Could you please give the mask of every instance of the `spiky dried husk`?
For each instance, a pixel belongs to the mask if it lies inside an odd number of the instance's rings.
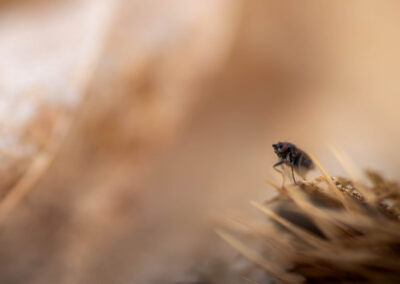
[[[262,204],[251,202],[254,206],[269,217],[267,222],[263,221],[252,225],[247,222],[245,233],[241,238],[223,232],[219,234],[249,259],[264,268],[266,272],[287,283],[400,283],[400,187],[396,182],[388,181],[376,172],[366,171],[367,182],[364,184],[340,177],[333,178],[326,175],[309,182],[298,182],[298,185],[291,185],[284,187],[275,187],[281,192],[279,196]]]

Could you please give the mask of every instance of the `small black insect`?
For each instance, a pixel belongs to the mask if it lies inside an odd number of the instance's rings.
[[[304,176],[307,171],[313,169],[314,165],[311,159],[305,152],[298,148],[294,144],[287,142],[278,142],[277,144],[273,144],[274,151],[280,159],[280,161],[273,165],[274,169],[282,174],[284,174],[275,167],[283,164],[287,165],[291,167],[292,175],[293,180],[295,184],[297,184],[295,179],[294,172],[295,170],[300,176]]]

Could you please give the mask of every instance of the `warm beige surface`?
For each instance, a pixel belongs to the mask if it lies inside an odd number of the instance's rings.
[[[200,274],[231,283],[243,283],[239,275],[251,273],[246,268],[226,265],[233,253],[213,232],[215,214],[248,210],[248,199],[262,200],[273,193],[264,184],[264,177],[276,178],[270,167],[276,161],[270,145],[280,140],[291,141],[313,152],[333,175],[342,171],[328,150],[329,143],[343,148],[362,166],[373,166],[396,178],[399,154],[396,148],[400,139],[397,132],[399,118],[396,74],[399,57],[397,2],[357,1],[340,1],[328,5],[317,1],[294,2],[258,1],[89,1],[33,1],[29,4],[3,4],[0,23],[0,53],[7,55],[0,58],[0,116],[4,125],[0,130],[0,142],[4,139],[25,160],[20,170],[13,170],[12,163],[19,165],[17,158],[3,163],[5,177],[17,182],[40,150],[59,137],[67,137],[52,153],[53,163],[38,175],[37,184],[15,198],[6,215],[0,206],[0,226],[4,226],[4,233],[0,238],[0,258],[10,265],[0,266],[0,277],[4,282],[29,283],[167,283],[195,278]],[[64,118],[72,122],[70,131],[60,131],[58,137],[50,136]],[[13,187],[7,184],[3,186],[7,190]]]

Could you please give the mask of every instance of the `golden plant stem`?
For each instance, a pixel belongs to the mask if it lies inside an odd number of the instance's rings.
[[[265,214],[272,219],[276,221],[291,231],[310,245],[314,247],[318,247],[320,249],[329,249],[329,244],[321,239],[317,237],[316,237],[312,234],[307,232],[292,224],[279,216],[271,210],[253,201],[250,201],[251,205],[263,212]]]
[[[350,210],[351,209],[343,193],[337,188],[332,179],[322,166],[315,157],[314,155],[308,152],[307,153],[314,163],[316,165],[323,175],[327,182],[333,192],[342,203],[346,210]]]
[[[356,186],[359,191],[364,198],[366,202],[371,203],[372,201],[373,203],[375,198],[373,194],[368,190],[366,188],[360,181],[362,180],[362,177],[354,163],[346,153],[336,148],[337,147],[330,146],[330,149],[333,154],[343,168],[357,186]]]
[[[296,284],[301,283],[305,280],[300,275],[289,274],[278,267],[272,263],[268,263],[263,257],[249,250],[244,244],[234,237],[227,233],[220,230],[216,230],[216,232],[219,236],[233,247],[238,250],[241,254],[251,261],[263,268],[266,272],[275,278],[290,284]]]

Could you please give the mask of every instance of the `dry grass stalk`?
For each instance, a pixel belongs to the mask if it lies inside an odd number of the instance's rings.
[[[255,226],[249,226],[249,230],[242,232],[240,237],[236,234],[219,231],[219,235],[251,261],[265,270],[269,274],[287,283],[400,283],[400,187],[397,183],[387,180],[375,171],[366,171],[366,181],[354,180],[346,178],[329,176],[315,158],[311,156],[323,175],[315,180],[299,182],[297,186],[293,185],[278,187],[270,181],[266,181],[279,192],[279,196],[263,204],[251,202],[252,205],[267,216],[269,220]]]

